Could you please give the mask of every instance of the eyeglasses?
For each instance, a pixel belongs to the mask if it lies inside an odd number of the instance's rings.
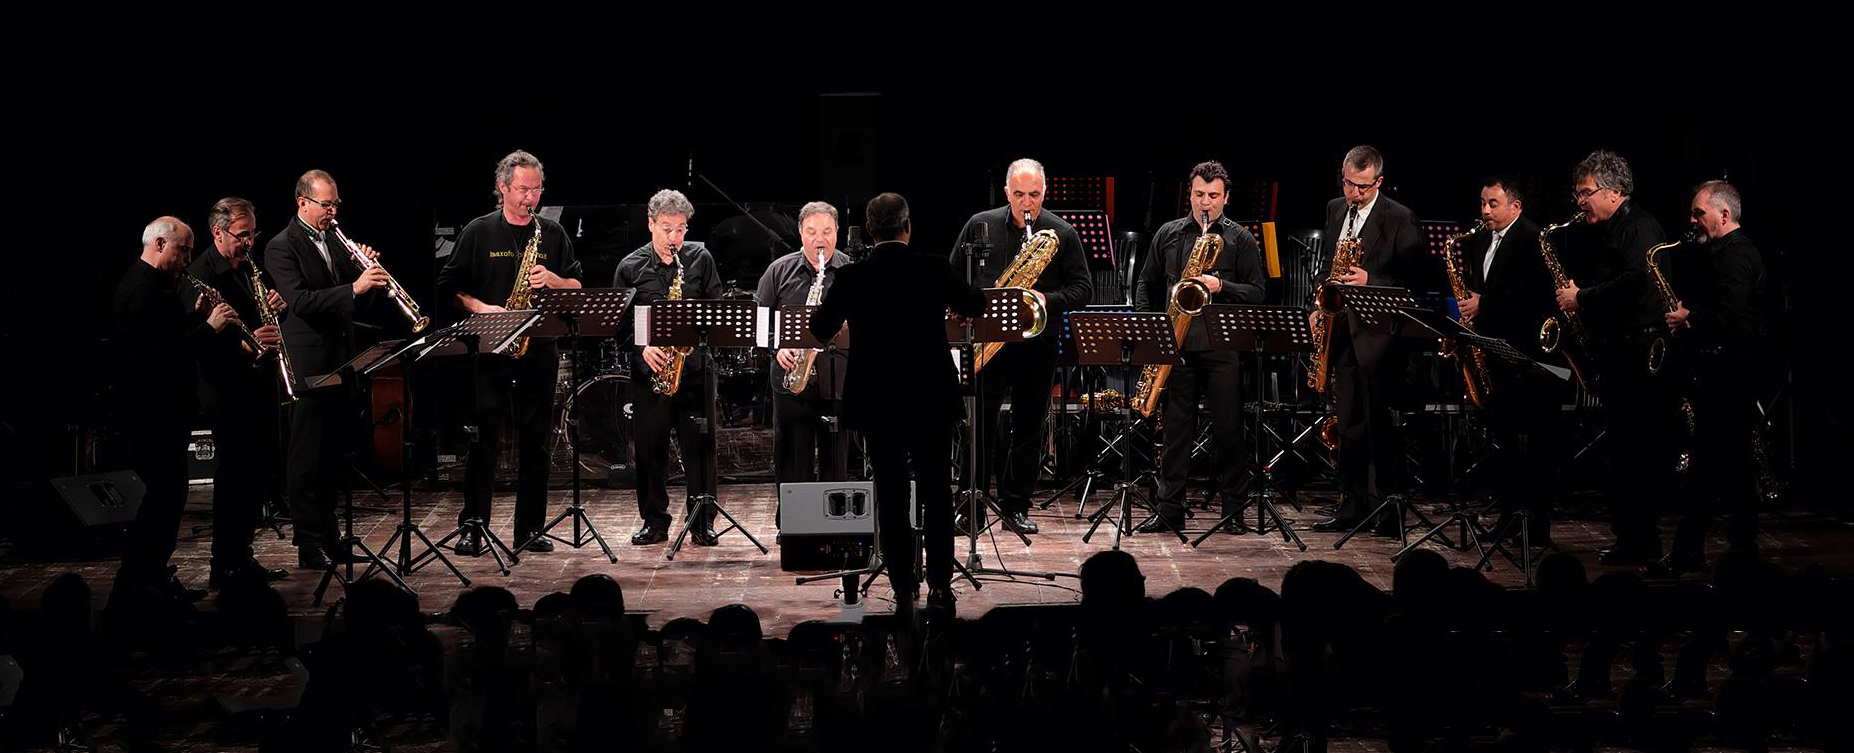
[[[248,242],[254,240],[257,235],[257,231],[254,227],[253,229],[237,233],[232,233],[228,230],[221,230],[221,232],[225,232],[233,238],[242,242]]]
[[[665,224],[656,226],[658,230],[666,234],[674,235],[685,234],[689,228],[685,225],[679,226],[672,226]]]
[[[338,210],[342,203],[340,199],[329,201],[318,200],[310,197],[298,197],[320,206],[326,210]]]
[[[1597,188],[1581,189],[1573,191],[1573,197],[1575,201],[1582,201],[1605,189],[1599,187]]]
[[[527,186],[514,186],[513,191],[518,194],[525,195],[540,195],[544,190],[544,186],[525,187]]]
[[[1363,183],[1354,182],[1342,177],[1342,184],[1349,186],[1358,191],[1365,191],[1370,189],[1380,181],[1380,178],[1375,178],[1369,182]]]

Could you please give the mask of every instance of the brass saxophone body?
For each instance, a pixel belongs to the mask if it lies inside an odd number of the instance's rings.
[[[268,304],[269,290],[262,280],[262,272],[253,260],[251,276],[252,290],[261,326],[273,326],[281,330],[279,316]],[[287,348],[280,340],[275,349],[277,364],[285,396],[281,402],[286,405],[295,402],[297,398],[297,378],[288,357]]]
[[[261,359],[269,354],[268,348],[260,344],[247,324],[234,312],[229,322],[236,330],[255,359]],[[222,294],[204,281],[183,272],[181,278],[195,288],[205,302],[205,308],[210,309],[226,302]]]
[[[534,225],[534,231],[517,265],[514,283],[504,307],[511,311],[527,310],[533,308],[533,289],[528,280],[530,272],[538,262],[538,251],[542,234],[542,219],[531,212],[531,220]],[[513,359],[523,358],[529,346],[529,338],[524,337],[519,339],[507,349],[507,355]]]
[[[1593,350],[1579,315],[1576,311],[1560,311],[1540,324],[1539,345],[1546,352],[1562,355],[1583,389],[1589,392],[1596,392],[1598,373],[1592,360]],[[1540,234],[1540,253],[1553,278],[1554,290],[1570,286],[1570,280],[1550,242],[1551,233],[1581,221],[1586,214],[1580,211],[1564,222],[1545,227]]]
[[[1661,298],[1666,312],[1671,313],[1680,308],[1682,304],[1672,287],[1660,265],[1657,257],[1663,251],[1691,241],[1695,239],[1695,232],[1689,232],[1687,236],[1680,240],[1659,244],[1646,250],[1646,263],[1650,279]],[[1657,336],[1651,343],[1649,348],[1647,366],[1649,374],[1657,376],[1665,365],[1668,353],[1668,336]]]
[[[995,287],[1012,287],[1025,289],[1023,296],[1024,304],[1032,309],[1033,319],[1031,326],[1025,332],[1025,339],[1033,338],[1043,333],[1048,321],[1048,311],[1030,290],[1054,257],[1058,249],[1058,237],[1053,230],[1045,229],[1036,232],[1027,239],[1014,259],[997,280]],[[1003,342],[980,343],[976,350],[973,371],[981,370],[1003,347]]]
[[[1319,316],[1313,330],[1313,349],[1308,376],[1308,386],[1324,395],[1330,382],[1332,337],[1337,317],[1342,309],[1335,287],[1342,276],[1359,263],[1363,248],[1356,236],[1341,238],[1336,244],[1329,275],[1316,292],[1316,304]]]
[[[1167,311],[1173,326],[1176,345],[1182,346],[1193,320],[1211,300],[1208,288],[1201,282],[1195,279],[1216,263],[1224,242],[1222,235],[1211,228],[1204,231],[1197,239],[1187,258],[1179,280],[1170,288]],[[1171,364],[1149,364],[1143,368],[1133,401],[1133,408],[1142,415],[1151,416],[1159,408],[1159,400],[1172,369]]]
[[[819,349],[806,348],[798,358],[795,367],[783,374],[782,387],[787,393],[796,394],[803,392],[806,388],[815,368],[815,363]],[[815,306],[820,304],[824,291],[828,264],[820,253],[819,269],[815,279],[808,291],[805,306]]]
[[[668,354],[668,363],[652,377],[652,390],[657,394],[669,396],[677,393],[687,356],[692,352],[693,348],[689,346],[672,346],[665,349]],[[677,270],[664,300],[683,300],[684,269],[677,249]]]
[[[1465,357],[1455,342],[1450,340],[1441,345],[1442,355],[1454,358],[1462,371],[1467,398],[1477,407],[1485,407],[1485,399],[1492,391],[1485,353],[1480,347],[1470,346]],[[1470,229],[1447,239],[1444,244],[1443,259],[1453,294],[1459,302],[1472,294],[1466,286],[1456,259],[1456,252],[1459,242],[1487,227],[1484,222],[1477,221]],[[1475,331],[1472,317],[1464,313],[1459,317],[1462,326],[1471,332]]]

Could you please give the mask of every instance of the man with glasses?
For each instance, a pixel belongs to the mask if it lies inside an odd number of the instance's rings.
[[[1662,556],[1655,502],[1669,491],[1677,456],[1678,389],[1672,385],[1655,383],[1646,370],[1651,340],[1666,331],[1663,305],[1648,279],[1645,251],[1666,239],[1661,224],[1631,201],[1634,186],[1630,165],[1616,153],[1601,150],[1591,153],[1573,170],[1574,197],[1586,223],[1596,227],[1601,244],[1594,280],[1580,287],[1575,281],[1555,292],[1561,310],[1577,312],[1594,340],[1608,422],[1605,440],[1610,448],[1608,491],[1615,544],[1601,554],[1600,563],[1607,566],[1643,565]]]
[[[540,160],[519,149],[502,158],[496,166],[494,190],[500,206],[468,223],[458,235],[457,245],[437,278],[437,293],[470,314],[501,312],[516,283],[533,288],[580,288],[581,267],[568,234],[560,224],[536,214],[544,187],[544,171]],[[559,356],[555,339],[530,337],[526,351],[520,359],[489,353],[478,357],[474,406],[478,430],[468,449],[465,479],[465,499],[457,521],[489,524],[497,450],[509,406],[513,403],[518,456],[517,488],[512,543],[516,548],[539,552],[552,551],[552,544],[540,535],[545,524],[549,459],[547,449]],[[488,550],[477,529],[467,528],[458,537],[454,550],[462,556],[479,556]],[[538,231],[539,239],[535,263],[519,281],[517,266]]]
[[[218,588],[236,578],[253,577],[276,580],[286,577],[289,571],[266,569],[255,560],[252,543],[279,451],[279,395],[275,365],[268,360],[261,361],[235,327],[220,330],[211,347],[198,354],[200,403],[213,430],[218,462],[214,475],[210,587]],[[187,272],[216,290],[263,346],[276,347],[282,340],[277,327],[261,324],[250,276],[257,274],[250,259],[257,231],[253,204],[241,198],[227,197],[212,205],[208,218],[213,248],[195,256]],[[282,297],[272,289],[267,302],[272,311],[283,309]],[[183,288],[183,299],[192,300],[199,293]]]
[[[1332,518],[1314,524],[1313,531],[1351,531],[1388,495],[1399,491],[1392,476],[1401,458],[1401,444],[1392,424],[1390,411],[1403,377],[1405,355],[1391,334],[1371,332],[1349,312],[1338,319],[1330,333],[1329,367],[1338,410],[1338,463],[1340,503]],[[1326,208],[1325,237],[1334,240],[1355,238],[1361,246],[1359,260],[1339,277],[1340,284],[1417,288],[1434,284],[1438,265],[1424,251],[1423,237],[1413,212],[1381,192],[1384,162],[1379,151],[1363,144],[1348,151],[1341,162],[1342,197],[1331,200]],[[1375,533],[1397,535],[1400,511],[1393,511],[1376,521]]]
[[[676,393],[662,396],[653,390],[653,377],[670,363],[669,349],[635,343],[631,350],[631,386],[635,425],[635,459],[638,506],[643,525],[630,540],[637,546],[665,542],[671,524],[667,487],[669,435],[674,424],[684,471],[686,504],[692,508],[696,496],[715,493],[713,432],[700,432],[704,395],[702,369],[709,367],[692,353],[685,359]],[[684,242],[694,207],[681,192],[667,189],[657,192],[646,205],[650,242],[627,255],[615,270],[613,287],[634,290],[632,307],[647,306],[670,295],[675,278],[682,276],[681,299],[719,299],[724,289],[712,256],[700,242]],[[712,527],[713,510],[709,507],[701,520],[688,521],[695,545],[712,546],[717,543]],[[621,332],[632,332],[628,316]]]
[[[306,385],[309,378],[332,373],[355,355],[354,327],[355,311],[379,297],[373,292],[386,286],[389,276],[379,265],[361,271],[329,229],[341,205],[336,183],[326,171],[310,170],[298,179],[295,190],[297,210],[293,219],[265,245],[265,266],[290,313],[282,323],[283,340],[300,383]],[[349,560],[350,553],[341,547],[335,512],[336,492],[349,476],[346,453],[355,436],[355,384],[347,379],[340,385],[300,391],[292,409],[286,481],[299,567],[318,569]]]

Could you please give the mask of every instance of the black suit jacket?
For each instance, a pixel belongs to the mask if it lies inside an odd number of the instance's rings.
[[[1553,281],[1540,253],[1538,225],[1522,213],[1507,230],[1497,251],[1490,272],[1484,272],[1485,257],[1492,238],[1492,232],[1485,229],[1462,243],[1463,277],[1468,287],[1482,298],[1473,324],[1480,334],[1507,340],[1525,352],[1536,354],[1539,329],[1544,320],[1557,312]]]
[[[282,335],[296,374],[304,380],[331,372],[355,355],[353,328],[356,309],[377,296],[377,289],[357,298],[350,287],[359,274],[359,270],[339,243],[329,234],[328,251],[333,271],[316,247],[308,229],[299,218],[292,216],[285,230],[272,237],[265,247],[265,269],[274,281],[275,289],[286,303],[281,324]]]
[[[978,316],[985,304],[982,292],[966,284],[945,258],[914,251],[902,242],[887,242],[876,245],[865,260],[842,268],[810,321],[810,331],[820,339],[832,338],[846,321],[849,325],[851,354],[846,375],[844,405],[845,421],[853,428],[867,431],[907,430],[952,424],[960,413],[958,376],[946,337],[945,314],[949,307],[965,316]]]
[[[1418,291],[1441,289],[1442,274],[1439,261],[1429,255],[1415,215],[1406,207],[1380,192],[1371,212],[1357,233],[1362,249],[1359,266],[1369,274],[1367,284],[1372,286],[1403,287]],[[1350,330],[1349,338],[1357,350],[1360,365],[1371,370],[1387,350],[1392,339],[1391,335],[1368,332],[1353,315],[1339,323]],[[1335,248],[1344,230],[1348,204],[1343,198],[1335,198],[1327,204],[1325,236]],[[1330,270],[1330,263],[1320,268]]]
[[[266,362],[260,364],[270,370],[260,369],[254,353],[246,350],[241,333],[235,326],[228,325],[215,335],[212,346],[199,354],[198,359],[202,388],[201,397],[204,403],[247,404],[254,389],[264,383],[265,375],[274,373],[274,367]],[[247,269],[237,269],[210,243],[198,252],[188,268],[189,274],[213,287],[236,312],[241,320],[253,331],[261,327]],[[199,294],[190,285],[184,285],[183,298],[190,310]]]

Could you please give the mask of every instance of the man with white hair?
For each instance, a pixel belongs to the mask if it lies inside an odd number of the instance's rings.
[[[653,389],[654,376],[670,364],[670,349],[633,343],[631,350],[632,398],[635,423],[634,441],[638,506],[643,525],[631,539],[638,546],[666,542],[672,520],[668,510],[667,486],[669,434],[674,423],[685,475],[686,506],[693,508],[696,496],[715,494],[713,433],[700,431],[699,421],[703,414],[703,369],[708,367],[692,352],[685,358],[678,387],[673,395],[658,395]],[[681,192],[667,189],[657,192],[646,205],[650,241],[621,260],[614,274],[613,287],[634,290],[632,306],[646,306],[670,296],[676,278],[681,277],[681,299],[719,299],[724,287],[712,256],[700,242],[684,242],[695,207]],[[711,525],[714,510],[706,507],[702,520],[687,521],[694,544],[713,547],[717,542]],[[628,316],[620,332],[632,332]]]
[[[784,388],[787,373],[802,363],[806,349],[778,349],[771,374],[776,479],[781,482],[836,481],[846,478],[850,433],[833,428],[837,418],[831,404],[840,397],[848,364],[844,352],[824,348],[813,353],[810,378],[796,394]],[[822,295],[834,283],[838,270],[849,264],[849,258],[837,252],[838,211],[827,202],[815,201],[804,205],[798,213],[802,248],[772,261],[762,275],[755,296],[757,304],[777,311],[781,307],[805,304],[815,285]]]
[[[194,239],[191,229],[177,218],[165,216],[152,221],[143,231],[140,257],[125,271],[113,298],[113,340],[121,355],[119,374],[123,382],[130,465],[145,485],[144,497],[129,528],[110,608],[126,616],[174,597],[168,564],[176,545],[181,516],[187,497],[187,447],[190,426],[198,411],[196,358],[212,347],[216,336],[236,315],[231,307],[221,302],[208,310],[184,305],[178,280],[190,261]]]
[[[1039,471],[1039,458],[1063,313],[1089,305],[1094,290],[1080,236],[1069,223],[1042,209],[1047,194],[1044,166],[1028,158],[1014,161],[1007,170],[1004,187],[1007,205],[973,215],[966,223],[949,258],[956,271],[967,269],[963,246],[982,235],[991,252],[975,262],[969,283],[979,287],[992,287],[1030,237],[1043,229],[1055,232],[1058,243],[1056,254],[1030,288],[1048,311],[1049,325],[1040,336],[1030,340],[1005,344],[984,368],[978,415],[988,418],[985,440],[992,448],[982,460],[976,487],[987,488],[994,469],[998,477],[998,499],[1006,526],[1021,533],[1037,533],[1037,525],[1026,516]],[[1011,406],[1008,444],[1000,405],[1008,390]],[[964,479],[961,486],[972,486],[974,479]]]

